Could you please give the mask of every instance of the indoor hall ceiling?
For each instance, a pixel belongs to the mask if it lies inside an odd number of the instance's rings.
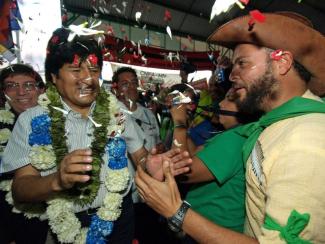
[[[62,0],[64,7],[68,12],[88,16],[94,16],[98,18],[130,25],[136,25],[141,27],[145,25],[147,29],[154,30],[166,33],[165,29],[168,24],[174,34],[184,36],[190,35],[193,38],[200,40],[206,40],[209,35],[213,32],[215,28],[235,17],[246,14],[251,10],[257,9],[263,12],[288,11],[295,11],[309,18],[313,23],[315,28],[324,34],[325,30],[325,1],[313,0],[302,0],[299,4],[297,0],[251,0],[243,11],[235,5],[231,10],[216,17],[210,23],[210,13],[215,0],[122,0]],[[165,10],[169,10],[172,18],[168,22],[164,20]],[[142,14],[140,22],[135,21],[135,13],[140,11]]]

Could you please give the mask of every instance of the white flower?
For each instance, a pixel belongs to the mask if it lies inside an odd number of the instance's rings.
[[[86,242],[87,235],[88,229],[89,228],[82,228],[80,232],[77,236],[74,242],[74,244],[85,244]]]
[[[0,110],[0,122],[7,124],[13,124],[14,122],[15,115],[11,112],[7,110]]]
[[[121,209],[117,209],[116,211],[111,211],[103,207],[102,207],[97,211],[97,215],[102,219],[106,221],[114,221],[118,219],[120,217],[121,213]]]
[[[81,224],[73,212],[73,205],[71,201],[64,199],[57,198],[49,201],[48,202],[49,205],[46,212],[49,218],[49,224],[52,230],[57,236],[59,241],[65,243],[69,243],[74,242],[76,236],[78,235],[81,228]]]
[[[129,171],[127,167],[124,168],[119,170],[116,170],[108,169],[105,181],[105,185],[110,192],[119,192],[123,190],[128,186],[129,176]]]
[[[38,104],[44,108],[44,109],[48,111],[48,105],[52,102],[50,102],[49,98],[48,98],[46,93],[42,93],[44,94],[39,95],[38,100]]]
[[[120,194],[116,193],[109,193],[105,196],[103,206],[97,211],[97,215],[102,219],[108,221],[115,221],[120,216],[121,212],[121,207],[123,199],[123,198]]]
[[[8,112],[11,108],[10,104],[9,104],[7,100],[5,103],[5,110],[8,110]]]
[[[109,210],[114,211],[121,207],[123,199],[122,195],[117,193],[107,193],[105,197],[103,203],[103,207]]]
[[[56,166],[55,160],[56,162],[56,157],[53,150],[52,145],[43,145],[41,146],[33,146],[30,151],[29,156],[32,166],[33,166],[37,169],[42,171],[43,170],[47,170],[52,168]]]
[[[109,104],[109,111],[112,113],[110,114],[114,114],[119,112],[118,101],[115,95],[113,95],[110,91],[109,94],[109,98],[108,96]]]
[[[11,205],[15,204],[14,203],[12,196],[12,192],[10,191],[8,191],[5,197],[5,198],[8,204],[9,203]]]
[[[12,180],[3,180],[1,181],[0,182],[0,190],[5,191],[10,191],[11,189]]]
[[[11,131],[7,128],[3,128],[5,129],[1,129],[0,132],[0,144],[6,143],[10,137],[11,133]]]

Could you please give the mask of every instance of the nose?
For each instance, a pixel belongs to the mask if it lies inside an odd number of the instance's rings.
[[[236,81],[239,77],[239,73],[237,69],[236,70],[235,65],[232,69],[232,70],[229,76],[229,80],[232,82],[236,82]]]
[[[18,89],[16,90],[17,94],[23,96],[21,95],[25,95],[27,92],[25,88],[23,86],[19,85]]]
[[[90,69],[87,67],[86,67],[82,69],[81,73],[81,77],[80,81],[85,84],[89,85],[92,84],[93,80],[93,77],[92,77]]]

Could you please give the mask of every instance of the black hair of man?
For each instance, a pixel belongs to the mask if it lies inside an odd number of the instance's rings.
[[[136,72],[133,68],[125,66],[126,67],[121,67],[116,70],[113,75],[112,79],[112,83],[117,83],[119,80],[118,81],[119,77],[120,74],[128,72],[134,74],[135,77],[138,78]]]
[[[45,61],[45,77],[47,82],[53,82],[51,74],[58,76],[59,71],[63,66],[65,64],[69,63],[73,63],[76,54],[80,59],[80,64],[87,59],[89,55],[94,54],[98,59],[97,63],[101,70],[103,63],[103,57],[101,48],[98,43],[99,42],[92,37],[94,36],[80,36],[76,35],[71,42],[67,40],[71,32],[69,29],[61,28],[57,28],[53,33],[48,43],[47,49],[47,53]]]

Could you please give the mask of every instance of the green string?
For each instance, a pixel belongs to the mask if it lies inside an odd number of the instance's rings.
[[[310,218],[310,214],[306,213],[302,214],[298,213],[296,210],[292,210],[292,211],[288,219],[286,226],[282,226],[273,219],[270,216],[266,215],[265,221],[263,226],[265,229],[279,231],[281,239],[285,240],[287,244],[311,244],[312,242],[303,239],[299,237],[299,235],[305,228],[309,222]]]

